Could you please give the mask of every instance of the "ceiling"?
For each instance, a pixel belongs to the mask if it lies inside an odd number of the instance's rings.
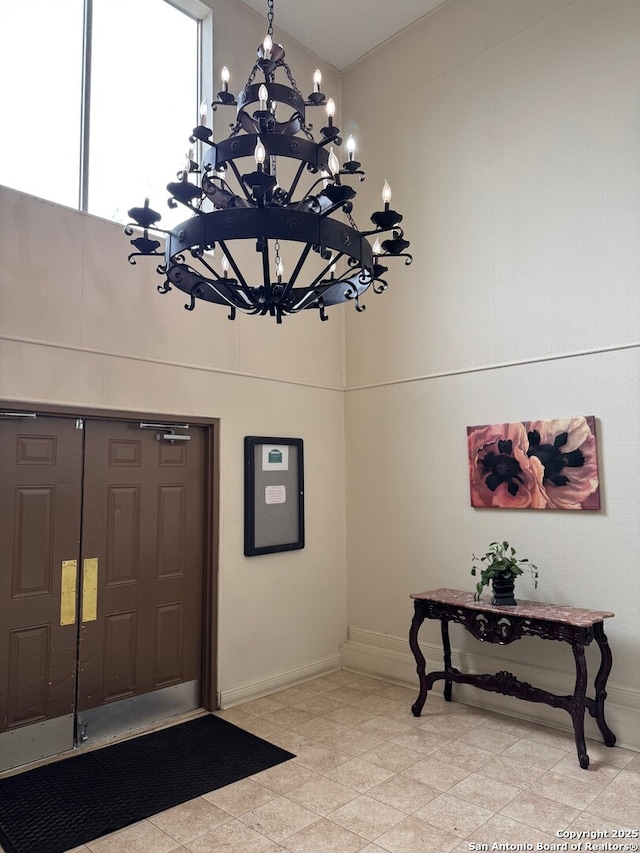
[[[274,0],[274,33],[277,39],[279,32],[283,30],[336,69],[343,70],[377,46],[442,4],[446,0]],[[242,0],[249,6],[266,18],[267,12],[267,0]]]

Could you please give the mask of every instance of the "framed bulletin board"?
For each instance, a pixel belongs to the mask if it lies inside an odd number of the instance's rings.
[[[296,438],[284,438],[248,436],[244,438],[245,483],[245,510],[244,555],[250,556],[304,548],[304,488],[303,465],[303,440]]]

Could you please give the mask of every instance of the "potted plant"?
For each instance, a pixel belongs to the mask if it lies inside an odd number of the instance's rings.
[[[474,600],[478,601],[484,587],[492,581],[493,595],[491,604],[500,606],[517,604],[513,594],[515,578],[522,574],[525,570],[529,571],[534,581],[534,588],[538,586],[538,567],[527,558],[517,558],[515,549],[506,541],[491,543],[486,553],[481,558],[472,553],[472,561],[471,575],[475,577],[479,574]]]

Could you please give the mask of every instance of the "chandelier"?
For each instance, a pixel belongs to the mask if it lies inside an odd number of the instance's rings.
[[[304,98],[286,62],[284,48],[273,41],[273,0],[267,0],[267,33],[247,82],[236,98],[229,90],[230,75],[226,66],[222,70],[222,89],[210,107],[235,107],[236,118],[228,138],[216,143],[207,122],[208,106],[202,102],[199,123],[189,138],[192,145],[174,182],[167,184],[169,208],[181,205],[189,209],[189,218],[167,231],[159,226],[161,215],[149,207],[149,200],[127,212],[132,221],[124,228],[128,237],[141,230],[143,234],[130,241],[136,250],[127,258],[134,265],[138,256],[165,258],[156,271],[166,279],[157,289],[164,294],[176,287],[190,298],[185,308],[193,311],[197,300],[228,306],[231,321],[238,312],[273,316],[279,324],[283,317],[307,309],[318,309],[321,320],[327,320],[326,307],[353,300],[357,311],[366,310],[359,297],[371,286],[376,294],[386,291],[387,259],[403,257],[407,266],[412,260],[401,226],[402,215],[390,208],[391,190],[386,180],[382,192],[383,208],[369,216],[374,228],[359,231],[352,214],[355,191],[349,182],[366,178],[356,157],[353,135],[346,140],[346,158],[341,164],[335,149],[343,146],[339,128],[334,123],[335,101],[321,92],[321,71],[314,72],[312,92]],[[325,108],[326,121],[316,142],[306,118],[307,108]],[[289,84],[275,81],[278,72],[283,73]],[[246,251],[253,243],[255,257]]]

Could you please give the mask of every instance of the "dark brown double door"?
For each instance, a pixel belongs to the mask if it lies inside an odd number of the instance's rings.
[[[202,662],[205,447],[205,429],[191,427],[187,439],[170,440],[171,431],[116,421],[41,416],[0,419],[0,771],[48,756],[199,707]]]

